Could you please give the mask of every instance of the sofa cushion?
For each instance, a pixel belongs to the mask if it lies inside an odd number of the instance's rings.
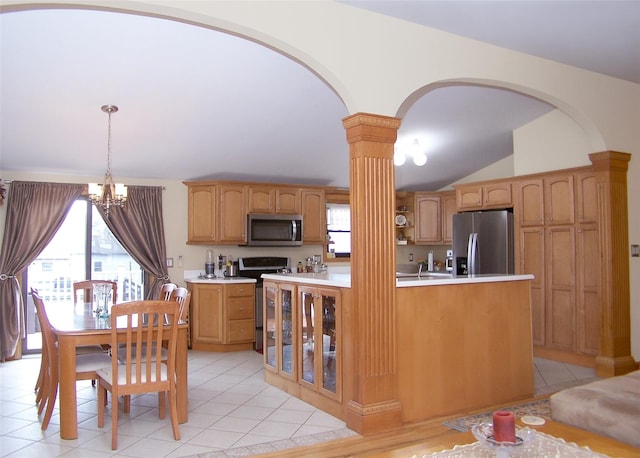
[[[564,423],[602,435],[610,437],[635,446],[640,447],[640,370],[628,374],[600,380],[561,391],[552,395],[550,399],[551,415],[552,419]]]

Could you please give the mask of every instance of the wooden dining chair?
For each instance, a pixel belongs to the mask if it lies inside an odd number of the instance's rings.
[[[179,319],[183,322],[187,322],[188,316],[188,311],[191,295],[187,288],[181,287],[176,287],[173,291],[169,299],[175,301],[180,304],[179,311]]]
[[[45,410],[41,428],[43,430],[47,429],[57,397],[59,374],[57,341],[45,309],[43,300],[33,288],[31,292],[42,332],[42,353],[44,369],[44,374],[41,395],[38,410],[39,415]],[[76,380],[92,380],[97,379],[96,371],[101,368],[111,366],[111,359],[105,352],[76,355]]]
[[[73,283],[73,294],[74,304],[78,299],[78,292],[83,291],[83,300],[85,303],[93,305],[93,300],[94,296],[93,291],[95,284],[107,284],[111,285],[112,291],[112,296],[113,304],[115,304],[117,300],[117,282],[108,280],[83,280],[81,281],[77,281]]]
[[[163,301],[153,300],[125,302],[114,306],[111,311],[111,334],[112,348],[118,348],[118,328],[126,328],[125,361],[121,364],[115,357],[110,367],[98,370],[98,427],[104,427],[105,406],[103,401],[108,390],[112,393],[112,450],[117,449],[118,408],[117,401],[120,396],[128,396],[153,392],[168,394],[169,412],[174,439],[180,440],[177,411],[175,362],[179,312],[179,304],[174,301]],[[166,414],[165,396],[159,396],[159,418],[165,418]],[[161,350],[166,342],[167,355],[166,362],[162,362]]]
[[[167,301],[170,300],[172,293],[177,287],[177,285],[173,283],[166,283],[162,285],[162,286],[157,298],[157,300],[163,300]]]

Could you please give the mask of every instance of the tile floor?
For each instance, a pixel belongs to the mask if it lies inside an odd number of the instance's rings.
[[[26,357],[18,361],[0,363],[0,457],[154,457],[183,457],[201,454],[210,457],[244,456],[254,453],[261,453],[353,435],[343,422],[263,382],[262,356],[252,351],[232,353],[213,353],[189,351],[189,421],[180,427],[181,441],[173,441],[169,419],[161,420],[157,418],[157,398],[154,394],[133,398],[130,416],[119,415],[118,451],[110,450],[110,417],[105,419],[105,428],[97,428],[97,410],[95,390],[88,381],[78,382],[78,405],[79,438],[71,441],[59,439],[59,420],[56,409],[47,431],[41,431],[34,400],[33,386],[38,373],[40,361],[39,355]],[[536,358],[535,384],[537,395],[593,380],[594,370]]]

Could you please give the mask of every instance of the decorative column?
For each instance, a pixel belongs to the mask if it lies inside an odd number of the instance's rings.
[[[601,264],[600,272],[600,291],[601,319],[600,350],[596,360],[596,375],[602,377],[621,375],[635,370],[637,366],[631,354],[630,321],[630,294],[627,180],[627,173],[630,154],[610,151],[589,154],[595,174],[598,204],[599,247]]]
[[[350,193],[352,246],[351,251],[351,305],[345,337],[348,341],[345,345],[353,353],[347,357],[353,367],[345,365],[345,371],[352,372],[346,379],[352,381],[352,385],[345,390],[350,396],[347,400],[347,426],[363,435],[376,433],[402,426],[401,406],[398,400],[395,283],[396,254],[394,217],[395,213],[395,179],[393,159],[394,145],[400,123],[400,119],[364,113],[358,113],[343,119],[350,148]]]

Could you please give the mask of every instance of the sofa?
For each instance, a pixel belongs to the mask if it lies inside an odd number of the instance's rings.
[[[640,370],[623,375],[595,381],[587,384],[567,389],[553,394],[550,399],[551,416],[553,420],[567,424],[624,442],[640,448]]]

